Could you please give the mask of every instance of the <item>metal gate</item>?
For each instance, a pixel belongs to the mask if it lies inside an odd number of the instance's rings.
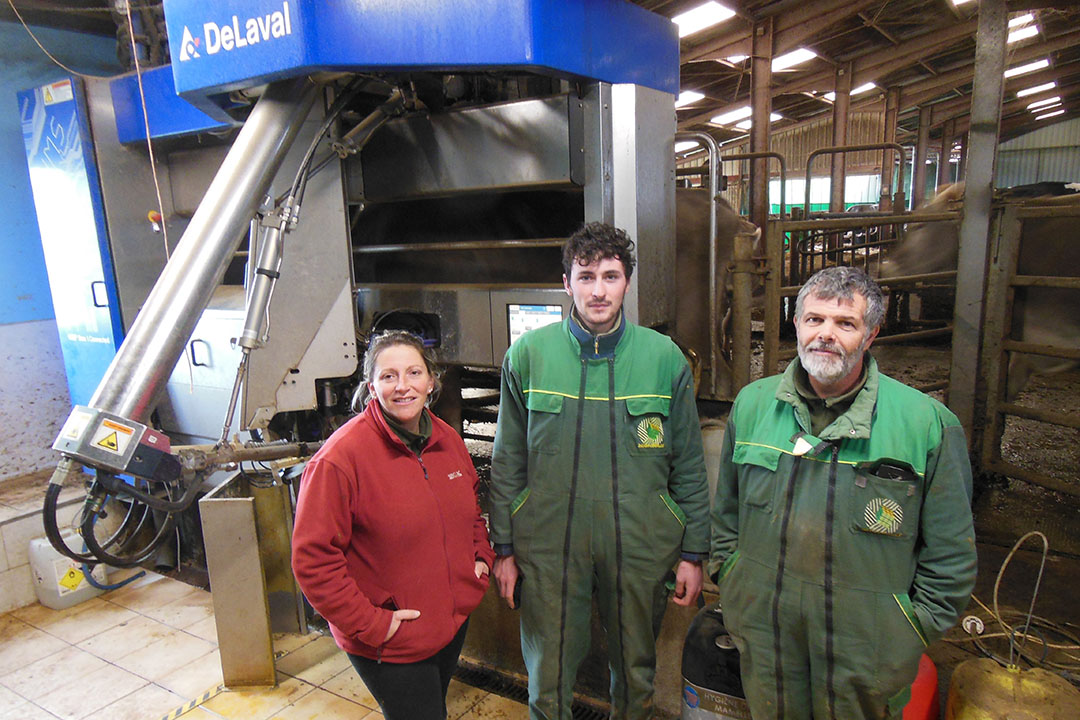
[[[980,464],[982,468],[1075,496],[1080,496],[1080,486],[1032,469],[1021,467],[1002,458],[1001,446],[1007,418],[1014,417],[1080,430],[1080,416],[1074,412],[1062,412],[1019,405],[1007,398],[1010,359],[1016,354],[1080,361],[1080,350],[1075,343],[1072,347],[1026,342],[1018,336],[1022,328],[1014,327],[1014,305],[1019,294],[1034,289],[1060,289],[1066,292],[1068,304],[1059,308],[1062,315],[1060,321],[1071,320],[1070,307],[1080,307],[1080,268],[1063,258],[1057,263],[1060,273],[1055,275],[1019,274],[1018,269],[1024,242],[1031,242],[1036,236],[1035,221],[1053,218],[1080,218],[1080,205],[1065,207],[1008,204],[1001,209],[987,281],[987,295],[981,342],[983,375],[986,379],[986,399],[981,436]],[[1054,322],[1054,318],[1046,317],[1043,322]]]
[[[908,223],[959,222],[959,212],[934,212],[890,213],[872,212],[816,215],[808,219],[797,218],[770,220],[767,230],[766,305],[763,372],[767,375],[778,371],[777,362],[793,357],[793,352],[781,356],[779,349],[780,325],[793,320],[794,298],[810,275],[826,266],[845,265],[860,267],[873,277],[878,277],[886,247],[903,241]],[[897,304],[902,302],[899,291],[913,291],[934,283],[954,280],[956,270],[879,279],[879,283],[892,294],[888,332],[875,340],[876,344],[925,339],[952,334],[951,326],[916,330],[902,330],[897,318]],[[925,392],[946,387],[947,379],[917,388]]]

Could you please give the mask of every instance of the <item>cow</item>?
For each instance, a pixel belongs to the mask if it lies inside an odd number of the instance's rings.
[[[1080,292],[1071,289],[1029,287],[1016,289],[1011,319],[1013,337],[1029,343],[1062,347],[1080,347]],[[1024,219],[1017,275],[1079,277],[1080,273],[1080,242],[1076,239],[1080,217],[1045,217]],[[903,244],[893,250],[881,268],[881,278],[887,278],[957,269],[959,222],[935,222],[931,223],[912,223],[907,229]],[[1011,401],[1018,396],[1034,373],[1060,372],[1076,366],[1075,362],[1041,356],[1012,353],[1008,372],[1007,399]],[[998,198],[1025,205],[1080,208],[1080,193],[1049,197],[1034,197],[1023,192],[1001,192]],[[923,208],[930,211],[942,211],[954,208],[963,197],[964,185],[959,183],[943,189]]]
[[[678,188],[676,192],[676,308],[672,336],[685,351],[690,350],[705,363],[710,359],[709,330],[709,229],[710,191],[702,189]],[[718,351],[725,349],[731,310],[728,294],[731,288],[731,274],[728,268],[734,257],[734,238],[737,233],[757,233],[754,256],[761,255],[760,235],[753,224],[741,218],[723,198],[717,198],[717,316],[720,320]],[[731,366],[720,351],[718,374],[721,393],[731,374]]]

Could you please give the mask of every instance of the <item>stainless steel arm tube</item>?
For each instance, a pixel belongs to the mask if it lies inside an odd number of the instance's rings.
[[[280,81],[269,86],[249,116],[174,252],[90,401],[91,406],[144,423],[154,407],[201,314],[224,275],[228,264],[316,98],[315,85],[307,78]]]

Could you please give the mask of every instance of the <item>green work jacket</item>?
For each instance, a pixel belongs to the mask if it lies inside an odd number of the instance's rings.
[[[747,608],[725,607],[725,613],[768,611],[764,598],[781,586],[777,572],[802,583],[819,585],[836,595],[836,624],[860,633],[917,633],[922,646],[931,643],[953,625],[968,602],[976,574],[975,540],[970,506],[972,481],[964,434],[955,416],[941,403],[881,373],[869,353],[867,381],[848,409],[816,437],[809,436],[810,414],[793,381],[798,359],[782,375],[762,379],[746,387],[735,400],[726,432],[713,511],[710,576],[721,585],[722,600],[727,582],[768,585],[763,588],[732,588],[731,603],[747,602]],[[869,596],[881,598],[879,607],[893,607],[874,616]],[[735,573],[737,566],[749,563],[754,569]]]
[[[501,401],[493,455],[490,524],[495,548],[513,546],[513,553],[523,560],[581,550],[565,543],[568,525],[587,524],[594,533],[609,526],[617,537],[621,559],[643,566],[673,561],[681,553],[705,556],[709,550],[708,491],[692,376],[683,355],[667,336],[626,322],[622,332],[583,343],[572,333],[569,319],[527,333],[510,347],[503,362]]]

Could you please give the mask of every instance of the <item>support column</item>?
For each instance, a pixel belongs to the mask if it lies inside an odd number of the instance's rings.
[[[957,182],[966,180],[966,174],[968,155],[968,149],[969,139],[971,136],[969,132],[965,132],[959,136],[958,141],[960,146],[959,157],[959,161],[957,167],[956,178]]]
[[[896,159],[894,150],[888,149],[883,151],[883,156],[881,172],[881,197],[879,208],[884,211],[893,209],[894,180]],[[900,95],[900,90],[897,86],[888,89],[886,93],[883,135],[883,142],[894,143],[896,138],[897,119]],[[902,163],[903,158],[899,158]]]
[[[912,184],[912,209],[916,208],[924,201],[926,180],[926,162],[928,150],[931,115],[931,107],[927,105],[920,108],[918,133],[916,146],[913,161]]]
[[[951,163],[949,162],[951,155],[951,150],[955,141],[955,120],[950,118],[942,124],[941,153],[937,177],[937,186],[939,190],[943,186],[952,183]]]
[[[832,146],[842,146],[848,143],[847,138],[852,69],[851,62],[837,68],[834,87],[835,95],[832,116],[833,125]],[[836,153],[831,156],[830,212],[840,212],[844,211],[844,191],[846,168],[846,154]]]
[[[764,152],[769,150],[769,141],[771,106],[771,66],[773,51],[773,20],[769,18],[754,26],[752,41],[751,92],[752,124],[750,134],[750,152]],[[769,183],[767,157],[750,161],[750,220],[764,231],[768,217],[769,207],[768,189]]]
[[[1007,13],[1005,0],[981,0],[979,13],[971,110],[969,167],[967,172],[963,219],[960,228],[956,299],[948,405],[959,419],[967,435],[970,447],[978,447],[978,434],[983,424],[981,410],[985,405],[985,381],[979,378],[981,331],[985,298],[994,173],[1000,122],[1005,57]]]

